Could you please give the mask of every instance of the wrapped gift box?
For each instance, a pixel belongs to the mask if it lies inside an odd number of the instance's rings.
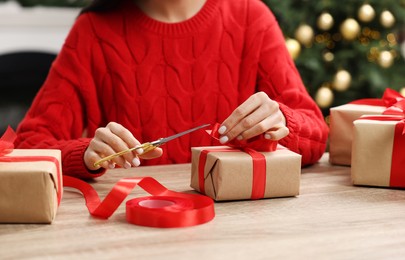
[[[228,148],[219,146],[220,147],[198,147],[192,148],[192,164],[191,187],[218,201],[251,199],[253,186],[253,163],[252,156],[242,151],[221,151]],[[260,152],[264,155],[266,162],[265,173],[264,194],[263,198],[269,198],[295,196],[299,194],[301,167],[301,155],[295,153],[284,148],[271,152]],[[199,174],[200,154],[204,151],[209,151],[206,158],[206,162],[204,166],[204,184],[204,192],[200,188],[201,186]]]
[[[365,116],[354,122],[354,129],[352,157],[352,165],[351,172],[353,184],[360,185],[388,187],[400,187],[405,188],[405,136],[403,132],[403,117],[399,116],[387,116],[381,115],[379,116]]]
[[[38,150],[34,149],[26,150],[16,149],[0,158],[0,223],[51,223],[54,219],[56,214],[62,191],[61,160],[61,154],[60,150]]]
[[[386,110],[385,106],[362,105],[358,104],[347,104],[335,107],[330,109],[330,121],[329,144],[329,153],[330,163],[338,165],[342,165],[351,166],[351,154],[353,135],[353,122],[357,119],[363,115],[367,114],[372,115],[380,115]]]

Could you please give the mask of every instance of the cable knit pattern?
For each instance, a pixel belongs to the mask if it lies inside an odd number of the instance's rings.
[[[96,129],[113,120],[128,128],[140,142],[149,141],[176,133],[201,124],[221,122],[240,104],[257,91],[262,91],[280,103],[280,107],[286,118],[291,133],[280,142],[294,151],[303,155],[303,165],[314,163],[320,158],[326,146],[327,128],[320,111],[308,94],[286,49],[283,36],[273,15],[260,0],[208,0],[199,13],[187,21],[172,24],[164,23],[151,19],[139,10],[132,1],[128,0],[114,12],[102,13],[87,13],[80,16],[74,25],[44,84],[19,128],[16,144],[18,148],[56,148],[62,150],[64,174],[85,178],[100,176],[103,172],[88,172],[83,161],[83,154]],[[142,165],[181,163],[190,162],[190,147],[214,144],[210,137],[200,130],[165,144],[162,158],[142,161]]]

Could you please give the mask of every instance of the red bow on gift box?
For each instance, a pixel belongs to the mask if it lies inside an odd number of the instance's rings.
[[[253,167],[253,178],[251,199],[259,199],[264,197],[266,185],[266,158],[261,152],[265,152],[276,151],[278,142],[266,139],[262,136],[257,136],[248,140],[244,140],[240,141],[235,139],[228,143],[228,148],[215,148],[205,149],[201,151],[199,159],[198,169],[199,189],[201,193],[205,194],[205,175],[204,170],[206,163],[208,152],[240,152],[242,151],[248,153],[252,157]],[[215,124],[212,129],[207,131],[211,137],[217,140],[219,139],[218,128],[219,130],[219,124]]]
[[[14,142],[17,136],[13,129],[9,126],[6,131],[0,139],[0,162],[29,162],[46,161],[54,163],[56,167],[58,180],[57,181],[57,197],[58,204],[59,206],[62,198],[62,171],[60,167],[59,161],[54,157],[50,156],[6,156],[13,151],[14,147]]]
[[[388,108],[383,112],[383,114],[390,115],[400,115],[404,114],[405,108],[405,98],[401,94],[396,91],[392,89],[387,88],[384,92],[383,96],[381,99],[375,98],[365,99],[361,99],[350,102],[350,104],[363,105],[380,106],[384,106]]]

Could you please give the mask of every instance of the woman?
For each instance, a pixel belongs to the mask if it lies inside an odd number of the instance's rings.
[[[197,131],[168,143],[165,147],[142,155],[142,151],[127,154],[95,167],[93,162],[116,152],[206,123],[220,122],[221,143],[225,144],[234,139],[245,140],[255,137],[279,140],[281,144],[302,155],[303,166],[317,161],[326,149],[327,128],[320,111],[307,92],[286,49],[283,36],[273,15],[263,3],[257,0],[96,0],[81,13],[74,25],[44,84],[18,129],[17,148],[61,148],[64,174],[85,178],[97,177],[104,173],[106,168],[140,166],[140,157],[145,165],[190,162],[190,147],[215,144],[203,131]]]

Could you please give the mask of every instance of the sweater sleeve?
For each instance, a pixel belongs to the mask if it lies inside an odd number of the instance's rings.
[[[52,65],[48,77],[35,98],[29,110],[17,129],[17,139],[15,143],[17,148],[34,149],[60,149],[62,153],[62,166],[64,174],[81,178],[94,178],[103,174],[104,170],[90,172],[84,164],[83,155],[91,139],[82,136],[86,127],[86,110],[90,102],[89,97],[94,95],[94,82],[91,75],[91,49],[95,39],[88,15],[81,15],[76,21],[70,32],[60,53]]]
[[[319,108],[309,94],[306,89],[291,57],[288,52],[283,35],[273,14],[261,3],[263,7],[257,6],[255,12],[261,12],[255,17],[260,17],[261,24],[265,25],[262,34],[262,41],[259,61],[258,86],[258,90],[266,92],[271,98],[279,103],[280,108],[286,119],[287,126],[290,132],[288,136],[279,141],[281,144],[302,155],[302,165],[308,165],[317,162],[325,151],[328,134],[328,128],[325,122],[322,114]]]

